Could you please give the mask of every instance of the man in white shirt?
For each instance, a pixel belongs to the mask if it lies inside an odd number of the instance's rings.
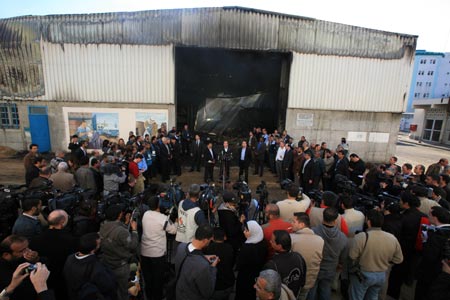
[[[284,200],[280,201],[276,203],[280,210],[280,217],[285,221],[289,222],[294,218],[294,213],[299,212],[305,212],[309,207],[311,203],[310,198],[305,194],[302,195],[302,199],[298,202],[299,186],[296,184],[291,184],[287,190],[287,194],[288,198]]]
[[[170,234],[175,234],[177,229],[175,224],[171,222],[168,216],[160,213],[159,204],[159,197],[153,196],[147,201],[150,209],[144,215],[142,221],[143,233],[141,243],[141,264],[145,282],[145,293],[149,299],[163,299],[163,294],[164,278],[162,275],[166,270],[166,232]]]
[[[281,182],[283,178],[283,170],[282,166],[285,153],[286,149],[285,148],[285,143],[281,140],[280,139],[279,146],[276,156],[276,169],[279,180]]]
[[[352,237],[354,236],[356,232],[362,232],[365,220],[365,217],[363,213],[353,208],[353,200],[351,197],[347,196],[341,196],[341,206],[343,210],[344,208],[344,213],[342,216],[345,220],[347,224],[348,228],[348,233],[349,231],[348,237]]]

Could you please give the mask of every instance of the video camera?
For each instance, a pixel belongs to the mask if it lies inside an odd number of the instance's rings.
[[[213,182],[212,184],[201,184],[200,187],[199,203],[199,207],[204,211],[212,210],[214,207],[217,201],[218,189]]]
[[[178,205],[185,195],[181,188],[181,183],[176,183],[175,178],[171,178],[169,185],[160,185],[160,191],[157,195],[159,202],[159,206],[160,212],[164,214],[173,216],[175,220],[178,213]]]
[[[280,182],[280,185],[283,190],[289,190],[293,184],[295,184],[292,180],[288,179],[284,179],[284,180]],[[298,189],[297,195],[296,196],[296,200],[299,201],[303,199],[303,188],[299,186]]]
[[[346,176],[338,174],[335,177],[336,189],[335,193],[339,194],[344,193],[342,194],[353,195],[355,192],[356,194],[357,186],[353,181],[349,180]]]
[[[241,214],[247,215],[248,209],[251,203],[252,199],[251,190],[247,183],[244,181],[239,181],[233,184],[233,189],[237,191],[237,195],[239,199],[238,207],[239,215],[243,215]]]

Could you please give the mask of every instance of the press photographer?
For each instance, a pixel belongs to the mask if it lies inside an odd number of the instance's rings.
[[[245,237],[243,234],[242,226],[244,221],[246,220],[244,214],[239,214],[239,201],[237,197],[233,192],[225,191],[222,196],[223,202],[218,209],[218,213],[220,226],[224,229],[227,238],[225,242],[230,244],[233,248],[235,257],[236,256],[241,245],[245,241]]]
[[[233,184],[233,189],[237,191],[237,195],[239,200],[238,207],[239,215],[244,215],[246,220],[255,220],[261,208],[260,208],[257,200],[252,198],[251,190],[247,182],[243,181],[239,181]]]
[[[310,198],[306,195],[302,193],[302,189],[296,184],[292,182],[285,187],[287,199],[276,202],[280,209],[280,215],[282,219],[289,222],[293,217],[295,212],[305,212],[309,207],[311,203]]]
[[[430,220],[431,226],[426,225],[422,226],[422,231],[424,243],[423,245],[422,260],[418,269],[418,279],[415,292],[415,299],[419,300],[424,299],[428,299],[428,293],[431,286],[441,272],[442,265],[441,260],[450,260],[450,255],[443,250],[450,237],[450,213],[442,207],[435,206],[430,208]]]
[[[198,203],[200,192],[200,186],[197,184],[192,184],[189,189],[188,194],[188,198],[181,201],[178,207],[178,221],[177,232],[175,240],[178,242],[189,243],[192,239],[198,226],[206,224],[208,222],[203,211],[200,208]]]

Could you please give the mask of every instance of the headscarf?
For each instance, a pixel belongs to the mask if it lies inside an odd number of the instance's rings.
[[[262,228],[256,221],[250,220],[252,221],[248,221],[247,224],[250,233],[250,237],[244,242],[247,243],[254,244],[258,243],[263,240],[264,236]]]

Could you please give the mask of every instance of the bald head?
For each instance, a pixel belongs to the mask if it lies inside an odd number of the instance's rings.
[[[53,229],[62,229],[67,225],[68,219],[68,214],[63,210],[55,210],[51,212],[48,217],[48,223],[50,228]]]
[[[267,205],[266,204],[265,212],[267,216],[271,219],[276,219],[280,217],[280,210],[278,206],[278,205],[272,203]]]

